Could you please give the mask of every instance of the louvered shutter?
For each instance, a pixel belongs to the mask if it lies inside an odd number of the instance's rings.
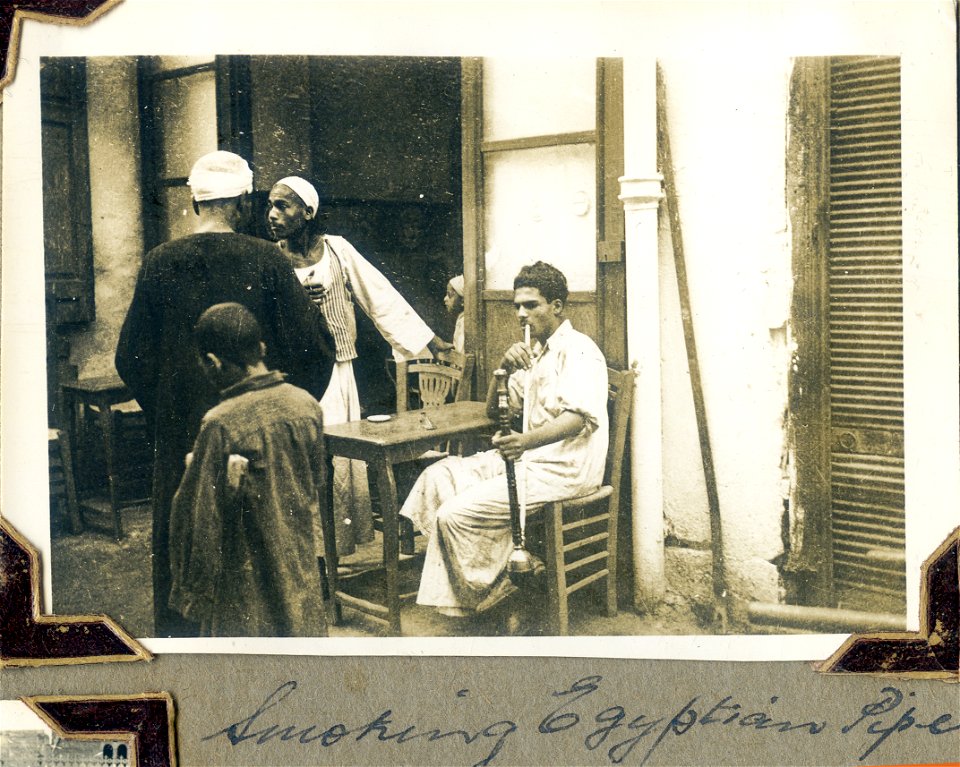
[[[86,102],[86,70],[84,61],[74,58],[44,59],[41,69],[41,136],[43,151],[43,209],[46,298],[50,325],[54,327],[91,322],[95,317],[94,294],[94,269],[91,233]]]
[[[905,589],[904,546],[902,247],[900,65],[897,58],[843,57],[830,61],[830,140],[828,234],[828,270],[831,437],[831,482],[834,576],[838,594],[866,590],[903,599]]]

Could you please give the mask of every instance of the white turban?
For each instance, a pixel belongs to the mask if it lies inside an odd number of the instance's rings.
[[[191,187],[193,198],[197,202],[238,197],[253,190],[253,174],[247,162],[241,156],[225,151],[216,151],[205,155],[196,161],[191,171],[187,184]]]
[[[319,196],[315,187],[307,181],[302,178],[294,176],[290,176],[280,179],[276,184],[281,184],[286,186],[296,193],[307,206],[316,214],[319,206]]]
[[[458,295],[462,297],[464,296],[464,279],[463,275],[457,275],[449,280],[449,284]]]

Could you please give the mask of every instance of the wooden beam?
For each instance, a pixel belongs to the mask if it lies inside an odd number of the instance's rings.
[[[829,174],[828,110],[828,58],[797,58],[791,79],[788,112],[789,136],[787,150],[787,205],[790,217],[794,286],[790,328],[798,350],[791,366],[789,385],[789,415],[796,469],[790,512],[795,520],[802,519],[800,539],[792,541],[785,566],[788,585],[788,599],[802,604],[833,605],[832,543],[830,489],[830,417],[828,379],[829,353],[826,323],[827,309],[827,209]]]
[[[481,150],[484,154],[496,152],[531,149],[569,145],[597,143],[597,131],[582,131],[578,132],[533,136],[482,142]]]
[[[467,350],[476,354],[476,370],[480,376],[485,372],[484,348],[480,329],[482,324],[480,293],[483,287],[484,277],[481,256],[483,249],[483,178],[482,159],[480,147],[482,138],[482,61],[478,58],[464,58],[461,63],[461,153],[463,256],[465,284],[464,305],[464,321]]]

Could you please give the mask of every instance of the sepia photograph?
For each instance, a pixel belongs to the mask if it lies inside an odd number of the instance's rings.
[[[29,235],[42,250],[44,370],[30,385],[45,392],[49,590],[56,614],[108,614],[135,637],[189,640],[175,647],[202,651],[212,639],[308,639],[308,653],[327,653],[330,641],[437,638],[473,652],[503,653],[497,639],[585,638],[581,652],[605,654],[599,638],[689,640],[903,630],[915,624],[918,543],[931,472],[946,466],[947,498],[956,497],[955,424],[927,437],[933,401],[956,413],[948,352],[931,373],[928,327],[955,324],[956,254],[941,246],[957,233],[945,220],[925,246],[925,190],[941,188],[944,174],[921,150],[943,109],[913,90],[926,65],[882,50],[827,55],[699,56],[494,51],[489,55],[245,53],[226,46],[206,53],[46,55],[19,73],[37,89],[33,155],[42,185]],[[543,652],[544,644],[519,644],[519,653]],[[13,311],[4,285],[4,328]]]
[[[712,254],[723,275],[722,297],[703,289],[699,244],[698,191],[685,167],[659,168],[665,180],[622,181],[625,159],[623,61],[615,59],[473,60],[385,57],[155,57],[42,59],[41,90],[49,408],[53,481],[63,488],[54,505],[53,586],[58,611],[82,614],[106,605],[137,636],[323,636],[327,631],[488,635],[511,630],[595,635],[892,628],[905,624],[900,66],[896,57],[785,59],[751,90],[771,134],[790,134],[777,156],[749,160],[786,194],[750,217],[738,253]],[[684,129],[699,107],[668,88],[687,73],[666,65],[658,104],[639,105],[681,162],[693,148]],[[649,287],[626,286],[626,254],[685,279],[653,315]],[[483,403],[498,368],[512,372],[505,425]],[[634,380],[660,370],[660,398],[633,397]],[[705,317],[719,299],[727,308],[698,338],[686,315]],[[707,405],[750,395],[752,407],[708,415]],[[658,203],[676,217],[657,242]],[[497,451],[490,441],[501,426],[514,437]],[[643,477],[658,452],[664,476]],[[631,344],[648,357],[632,368]]]

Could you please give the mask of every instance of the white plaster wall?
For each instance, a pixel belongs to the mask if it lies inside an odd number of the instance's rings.
[[[682,59],[661,59],[693,318],[719,495],[729,585],[738,597],[777,600],[778,574],[769,560],[781,552],[783,417],[786,404],[789,357],[787,334],[790,300],[790,245],[785,197],[786,121],[790,58],[776,59]],[[661,216],[661,294],[662,298],[664,486],[667,532],[687,541],[708,542],[710,528],[673,261],[673,250],[665,214]]]
[[[901,60],[904,271],[904,423],[907,602],[908,629],[918,627],[920,565],[960,522],[960,396],[958,392],[958,359],[960,355],[960,335],[957,331],[958,306],[957,125],[957,63],[953,9],[945,6],[938,8],[938,23],[924,32],[924,46]]]
[[[87,67],[88,127],[91,213],[94,259],[96,319],[91,325],[71,337],[71,362],[77,365],[80,378],[114,373],[113,357],[120,329],[131,298],[143,252],[139,125],[137,111],[137,76],[135,60],[131,57],[89,58]]]
[[[663,407],[663,440],[664,444],[663,477],[665,536],[673,545],[708,544],[710,540],[710,528],[706,487],[702,465],[688,361],[686,354],[670,228],[666,209],[662,207],[659,222],[659,265],[661,304],[661,341],[662,345],[661,396]]]

